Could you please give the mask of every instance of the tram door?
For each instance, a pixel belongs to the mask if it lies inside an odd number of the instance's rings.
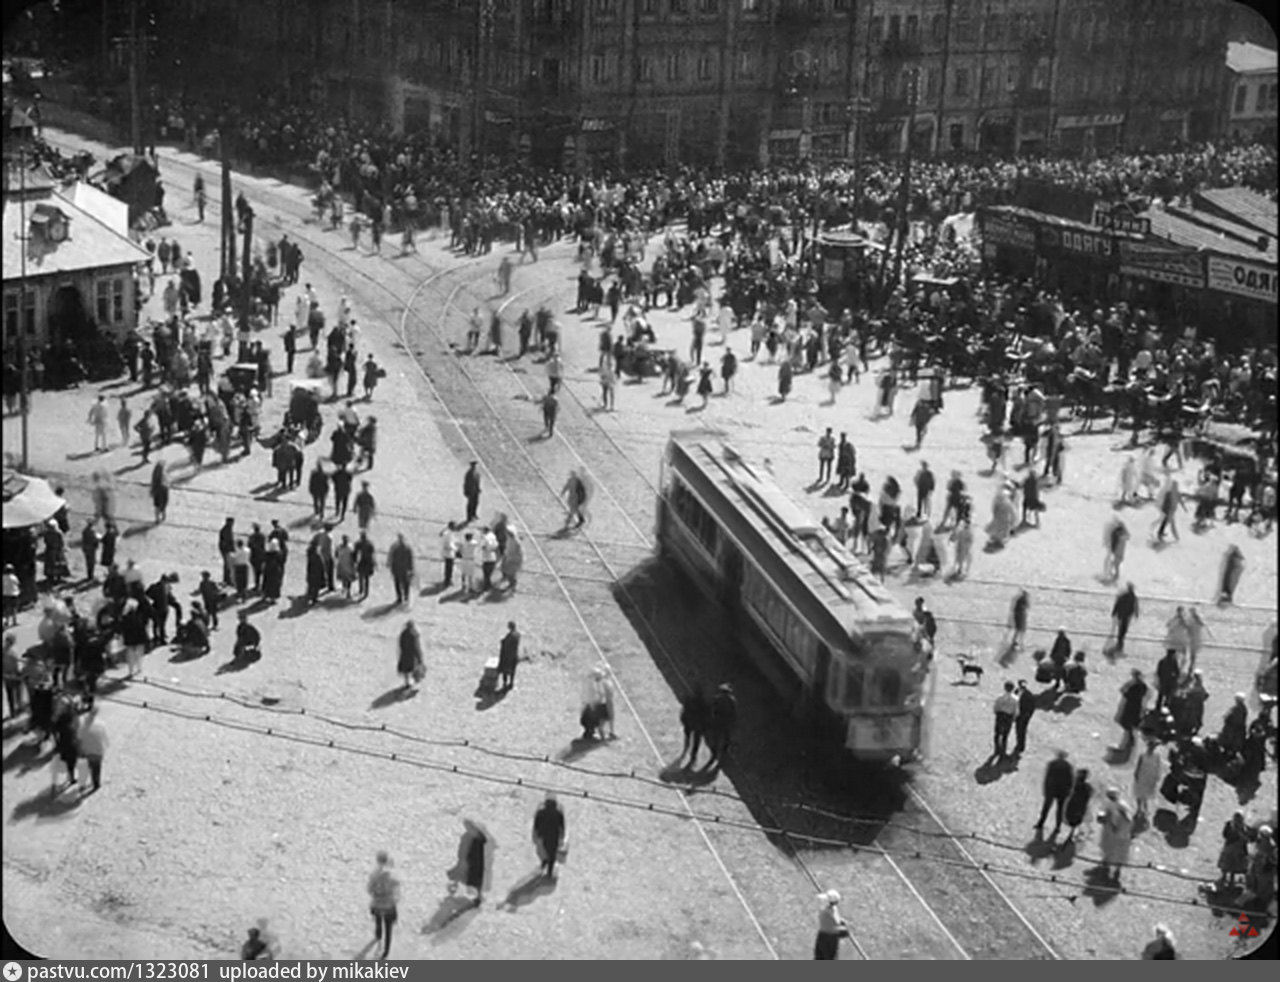
[[[832,656],[829,648],[825,643],[819,642],[817,649],[817,653],[814,665],[813,682],[810,698],[811,717],[816,725],[826,720],[826,703],[825,698],[831,667]]]
[[[726,604],[736,607],[740,601],[743,573],[743,558],[737,546],[725,536],[723,540],[721,559],[722,572],[721,591],[721,597]]]

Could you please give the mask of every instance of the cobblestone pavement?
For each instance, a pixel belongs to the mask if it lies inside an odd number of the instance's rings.
[[[819,513],[835,513],[840,500],[810,488],[823,427],[848,431],[876,488],[892,472],[907,487],[919,459],[940,476],[961,468],[974,491],[978,524],[984,523],[995,478],[978,477],[976,395],[951,391],[920,452],[913,452],[906,417],[911,391],[893,419],[872,421],[872,389],[865,379],[829,405],[824,379],[800,376],[792,398],[771,403],[775,369],[744,363],[734,393],[702,408],[659,397],[657,380],[619,386],[616,413],[600,413],[593,369],[600,321],[562,314],[568,376],[555,439],[539,439],[544,369],[531,361],[460,354],[467,313],[478,304],[500,306],[508,320],[544,301],[561,311],[572,304],[576,268],[566,244],[545,251],[539,263],[518,266],[508,297],[492,297],[498,253],[470,261],[421,242],[421,255],[368,256],[310,223],[306,192],[270,180],[237,177],[258,210],[258,232],[297,238],[329,316],[345,291],[363,328],[362,340],[390,370],[371,407],[383,431],[371,481],[380,506],[372,534],[381,547],[402,529],[415,542],[423,593],[412,604],[428,646],[428,676],[420,692],[404,699],[394,674],[394,639],[401,625],[384,579],[364,606],[328,600],[255,618],[263,629],[268,657],[243,673],[223,671],[231,643],[224,627],[212,654],[172,664],[162,650],[148,656],[146,680],[118,687],[104,712],[113,737],[104,793],[73,805],[74,795],[48,800],[49,760],[31,758],[6,730],[4,800],[13,802],[5,848],[6,924],[20,938],[53,939],[50,953],[107,949],[133,930],[172,952],[230,950],[249,922],[268,915],[290,954],[351,956],[364,941],[362,883],[373,850],[388,846],[396,857],[407,891],[395,953],[405,957],[807,957],[816,887],[837,887],[868,957],[1132,957],[1156,919],[1172,924],[1190,957],[1221,957],[1232,950],[1231,918],[1147,897],[1094,895],[1081,878],[1097,845],[1090,838],[1059,868],[1028,843],[1043,763],[1061,745],[1105,783],[1128,788],[1132,767],[1107,761],[1117,689],[1131,664],[1152,669],[1173,603],[1199,603],[1214,634],[1202,657],[1214,725],[1257,664],[1262,631],[1274,620],[1275,558],[1272,540],[1219,526],[1161,552],[1142,541],[1152,508],[1126,513],[1134,537],[1124,575],[1136,583],[1145,603],[1128,664],[1092,659],[1085,703],[1075,713],[1038,713],[1021,767],[994,775],[974,772],[988,752],[990,706],[1002,675],[993,663],[1009,602],[1018,585],[1032,590],[1030,647],[1046,644],[1060,623],[1092,654],[1105,634],[1112,588],[1094,579],[1124,448],[1120,436],[1069,437],[1066,484],[1050,493],[1040,531],[1024,531],[999,555],[980,555],[962,583],[912,582],[900,571],[892,581],[904,603],[924,595],[943,627],[932,681],[932,743],[906,789],[834,773],[765,682],[724,643],[732,627],[648,556],[658,455],[670,429],[704,424],[728,432],[748,455],[770,457],[782,483]],[[149,576],[175,569],[185,591],[216,561],[216,531],[223,517],[289,524],[296,540],[309,533],[306,493],[267,494],[272,476],[264,451],[196,474],[169,448],[176,489],[168,523],[151,527],[147,472],[122,450],[87,455],[89,392],[38,394],[32,423],[32,468],[65,479],[77,513],[87,506],[88,474],[102,466],[116,474],[125,556],[136,558]],[[468,601],[432,586],[439,576],[435,533],[461,513],[461,474],[477,458],[486,479],[481,515],[502,511],[533,534],[519,592],[498,602]],[[734,681],[746,724],[724,777],[681,796],[664,766],[680,752],[677,695],[694,679]],[[1213,782],[1197,832],[1150,829],[1137,838],[1127,887],[1142,894],[1191,900],[1196,883],[1216,876],[1217,831],[1236,801],[1231,789]],[[484,817],[500,845],[492,902],[512,889],[510,912],[453,913],[442,873],[452,862],[462,816]],[[551,894],[525,881],[535,866],[527,828],[541,785],[577,792],[568,800],[572,847],[568,868]],[[607,662],[626,700],[618,740],[581,756],[573,744],[579,680],[591,665]],[[214,269],[216,230],[186,209],[193,166],[215,169],[184,154],[167,154],[163,168],[178,222],[164,231],[195,251],[202,272]],[[484,660],[511,618],[520,622],[527,662],[511,695],[496,703],[471,697]],[[558,535],[564,512],[555,498],[570,467],[586,467],[599,487],[585,535]],[[1228,540],[1245,549],[1248,565],[1235,608],[1209,604],[1217,565]],[[653,316],[661,347],[689,344],[688,309]],[[951,655],[975,652],[989,666],[985,685],[959,686]],[[807,846],[799,834],[889,850],[888,854]],[[114,941],[86,950],[95,923],[111,924]],[[1273,773],[1250,806],[1258,816],[1274,798]],[[79,912],[52,935],[55,901]],[[286,594],[301,592],[300,562],[291,562]],[[283,411],[282,378],[266,415],[269,424]],[[787,827],[792,836],[769,838],[741,827]],[[15,447],[15,419],[5,419],[6,450]],[[728,343],[741,357],[745,333],[730,334]],[[217,882],[214,891],[190,891],[191,882]]]

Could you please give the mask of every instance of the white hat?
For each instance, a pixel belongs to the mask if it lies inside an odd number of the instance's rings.
[[[826,905],[834,906],[840,903],[841,899],[840,893],[833,888],[822,893],[818,897],[819,901]]]

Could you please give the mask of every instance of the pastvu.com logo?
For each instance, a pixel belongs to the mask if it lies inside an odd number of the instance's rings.
[[[4,966],[3,971],[3,975],[6,982],[16,982],[23,976],[23,970],[22,966],[15,962],[7,962]]]

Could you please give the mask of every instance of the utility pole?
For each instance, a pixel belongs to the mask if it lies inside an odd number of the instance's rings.
[[[130,0],[129,61],[129,85],[131,109],[131,137],[134,154],[141,155],[143,151],[141,128],[141,111],[139,93],[138,49],[139,45],[137,22],[137,0]]]
[[[233,214],[232,189],[230,159],[232,137],[233,121],[229,113],[224,113],[220,120],[219,133],[219,145],[221,161],[221,193],[222,197],[220,249],[220,276],[225,286],[229,286],[235,274],[235,230]]]
[[[30,374],[27,352],[27,258],[29,230],[27,226],[25,185],[26,169],[26,146],[24,141],[18,148],[20,223],[17,233],[20,249],[19,312],[17,345],[20,376],[21,448],[21,469],[24,474],[29,469],[29,436],[28,431],[30,392]]]
[[[863,18],[863,29],[864,39],[862,72],[856,100],[851,106],[851,124],[853,128],[853,164],[854,168],[853,231],[858,232],[861,218],[862,196],[862,153],[864,121],[863,110],[870,110],[869,76],[871,55],[869,26],[874,9],[874,0],[868,0],[867,16]],[[856,17],[855,13],[851,13],[851,18]],[[851,52],[855,48],[851,42]]]
[[[251,276],[252,242],[254,213],[251,207],[246,207],[244,214],[243,242],[242,257],[242,275],[240,305],[238,324],[239,330],[242,335],[248,332],[252,299]]]
[[[901,280],[904,250],[909,228],[909,212],[911,189],[911,177],[913,154],[915,112],[917,108],[920,68],[908,69],[908,109],[907,138],[903,174],[899,192],[899,204],[897,226],[897,239],[893,271],[893,282],[896,286]]]

